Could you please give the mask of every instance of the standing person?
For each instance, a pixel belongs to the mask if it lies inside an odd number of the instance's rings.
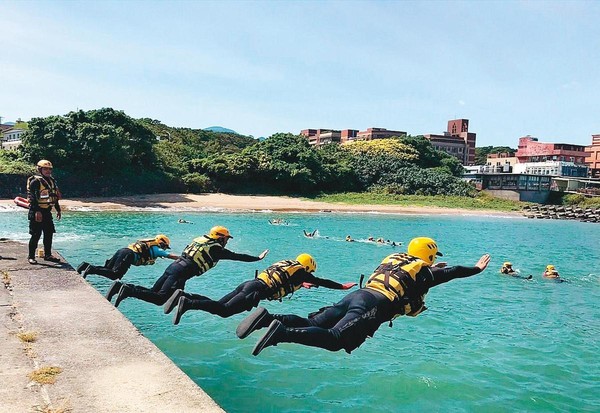
[[[89,274],[96,274],[114,280],[121,279],[129,269],[131,265],[137,266],[146,265],[153,265],[157,258],[167,258],[175,260],[180,257],[169,253],[165,250],[170,249],[170,240],[165,234],[158,234],[154,239],[139,240],[125,248],[121,248],[115,253],[111,259],[107,260],[104,266],[95,266],[83,261],[76,269],[85,279]]]
[[[110,287],[106,297],[109,301],[115,293],[119,292],[115,302],[116,308],[124,298],[132,297],[158,305],[163,305],[173,294],[178,289],[183,290],[187,281],[192,277],[201,275],[216,265],[219,260],[231,260],[247,262],[253,262],[261,260],[268,254],[269,250],[265,250],[258,256],[235,253],[225,248],[229,239],[233,238],[228,229],[222,226],[214,226],[208,234],[195,238],[184,250],[180,258],[168,266],[163,275],[159,278],[151,289],[131,284],[126,284],[116,281]]]
[[[260,301],[265,299],[272,300],[279,300],[303,287],[309,288],[322,286],[327,288],[344,290],[353,287],[357,283],[349,283],[341,284],[331,280],[315,277],[313,274],[317,267],[316,261],[310,254],[302,253],[294,260],[284,260],[276,262],[252,279],[242,283],[234,290],[217,301],[200,295],[191,296],[178,289],[165,304],[164,311],[168,314],[177,304],[177,310],[172,321],[176,326],[184,313],[188,310],[202,310],[226,318],[244,311],[248,311],[257,306]]]
[[[29,205],[29,214],[28,212],[30,238],[28,252],[28,262],[31,264],[37,264],[35,254],[39,240],[43,231],[44,260],[57,263],[60,259],[52,256],[52,248],[53,234],[56,232],[51,211],[54,206],[56,210],[57,221],[61,219],[61,209],[59,203],[60,193],[56,182],[52,175],[53,166],[51,162],[47,160],[40,160],[37,164],[37,173],[27,179],[27,193]]]
[[[293,315],[271,315],[265,309],[259,308],[241,323],[248,327],[239,333],[239,337],[246,336],[254,330],[268,326],[267,331],[253,349],[253,355],[258,355],[264,348],[284,342],[290,342],[322,348],[332,351],[344,350],[349,353],[360,346],[368,337],[372,337],[382,323],[388,322],[401,315],[416,316],[425,310],[425,297],[429,289],[454,279],[472,276],[485,270],[490,260],[489,254],[483,255],[473,267],[458,266],[442,268],[433,266],[436,256],[442,256],[434,239],[423,237],[417,237],[408,244],[407,253],[397,253],[387,256],[369,278],[365,287],[349,294],[334,306],[327,307],[304,318]]]

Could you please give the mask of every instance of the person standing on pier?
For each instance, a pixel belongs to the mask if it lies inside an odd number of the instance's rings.
[[[29,205],[29,211],[28,215],[29,225],[29,233],[31,236],[28,247],[28,263],[37,265],[36,252],[39,240],[43,232],[43,243],[44,249],[43,260],[58,263],[60,259],[52,256],[52,248],[53,234],[56,232],[51,211],[53,207],[56,209],[57,220],[60,220],[62,216],[59,203],[60,193],[58,186],[52,175],[53,166],[51,162],[43,159],[36,164],[37,173],[27,179],[27,194]]]

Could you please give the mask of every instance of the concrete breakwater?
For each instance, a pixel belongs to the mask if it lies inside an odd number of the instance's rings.
[[[27,245],[11,241],[0,241],[0,316],[3,320],[0,329],[0,412],[117,412],[121,413],[138,412],[224,412],[219,406],[152,343],[139,332],[137,328],[65,262],[56,264],[40,260],[36,266],[27,263]]]
[[[559,219],[578,220],[584,222],[589,222],[600,223],[600,208],[584,208],[567,206],[547,205],[529,205],[523,208],[523,213],[527,218],[546,219]]]

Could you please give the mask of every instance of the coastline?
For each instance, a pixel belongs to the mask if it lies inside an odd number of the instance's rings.
[[[242,195],[234,195],[219,193],[208,193],[204,194],[150,194],[118,197],[65,199],[60,202],[63,210],[86,210],[117,211],[135,209],[151,208],[181,210],[198,210],[220,209],[234,211],[310,212],[338,212],[371,213],[406,214],[415,215],[471,215],[482,216],[489,215],[511,217],[522,217],[522,213],[491,210],[479,210],[448,208],[413,206],[381,205],[354,205],[338,203],[329,203],[306,200],[284,196]],[[0,208],[15,206],[12,199],[1,199]]]

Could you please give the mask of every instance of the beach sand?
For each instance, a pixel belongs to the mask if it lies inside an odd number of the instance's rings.
[[[133,208],[198,209],[220,209],[236,211],[259,211],[290,212],[296,211],[305,212],[343,212],[370,213],[374,212],[400,214],[447,215],[483,215],[506,216],[522,216],[517,212],[505,212],[489,210],[473,210],[415,206],[375,205],[356,205],[318,202],[283,196],[235,195],[219,193],[208,193],[204,194],[155,194],[101,198],[65,199],[60,201],[61,207],[65,210],[80,210],[86,208],[97,210],[115,211]],[[0,206],[14,205],[13,200],[0,200]]]

